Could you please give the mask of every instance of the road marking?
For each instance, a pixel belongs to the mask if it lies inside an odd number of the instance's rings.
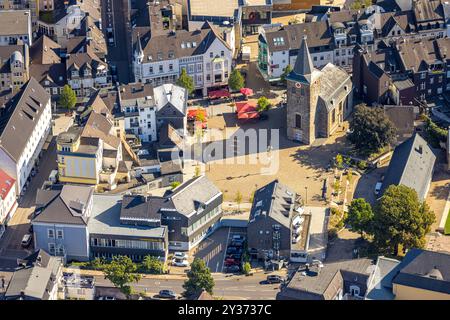
[[[226,248],[224,248],[224,252],[222,262],[222,267],[221,272],[223,272],[224,265],[226,254]],[[228,246],[230,233],[231,232],[231,228],[229,226],[228,231],[226,243],[226,246]]]

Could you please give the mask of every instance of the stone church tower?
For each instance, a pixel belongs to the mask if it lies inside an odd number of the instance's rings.
[[[306,36],[304,36],[302,41],[294,67],[290,74],[287,77],[287,135],[289,139],[301,142],[309,145],[314,142],[318,128],[316,126],[318,98],[320,93],[320,79],[321,71],[314,69],[311,57],[307,45]]]

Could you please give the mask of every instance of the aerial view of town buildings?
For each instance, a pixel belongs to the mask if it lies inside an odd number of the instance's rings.
[[[439,0],[0,0],[0,304],[19,300],[450,300],[450,1]]]

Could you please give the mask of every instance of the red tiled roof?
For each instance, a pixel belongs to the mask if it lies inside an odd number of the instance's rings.
[[[7,195],[12,188],[15,182],[15,179],[11,178],[8,174],[1,169],[0,170],[0,197],[3,199],[5,199]]]

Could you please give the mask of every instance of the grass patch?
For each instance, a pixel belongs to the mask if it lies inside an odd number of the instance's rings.
[[[446,235],[450,235],[450,209],[446,220],[446,222],[444,228],[444,234]]]
[[[45,12],[40,12],[39,15],[39,19],[44,22],[50,24],[55,22],[54,19],[53,15],[53,11],[49,11]]]

